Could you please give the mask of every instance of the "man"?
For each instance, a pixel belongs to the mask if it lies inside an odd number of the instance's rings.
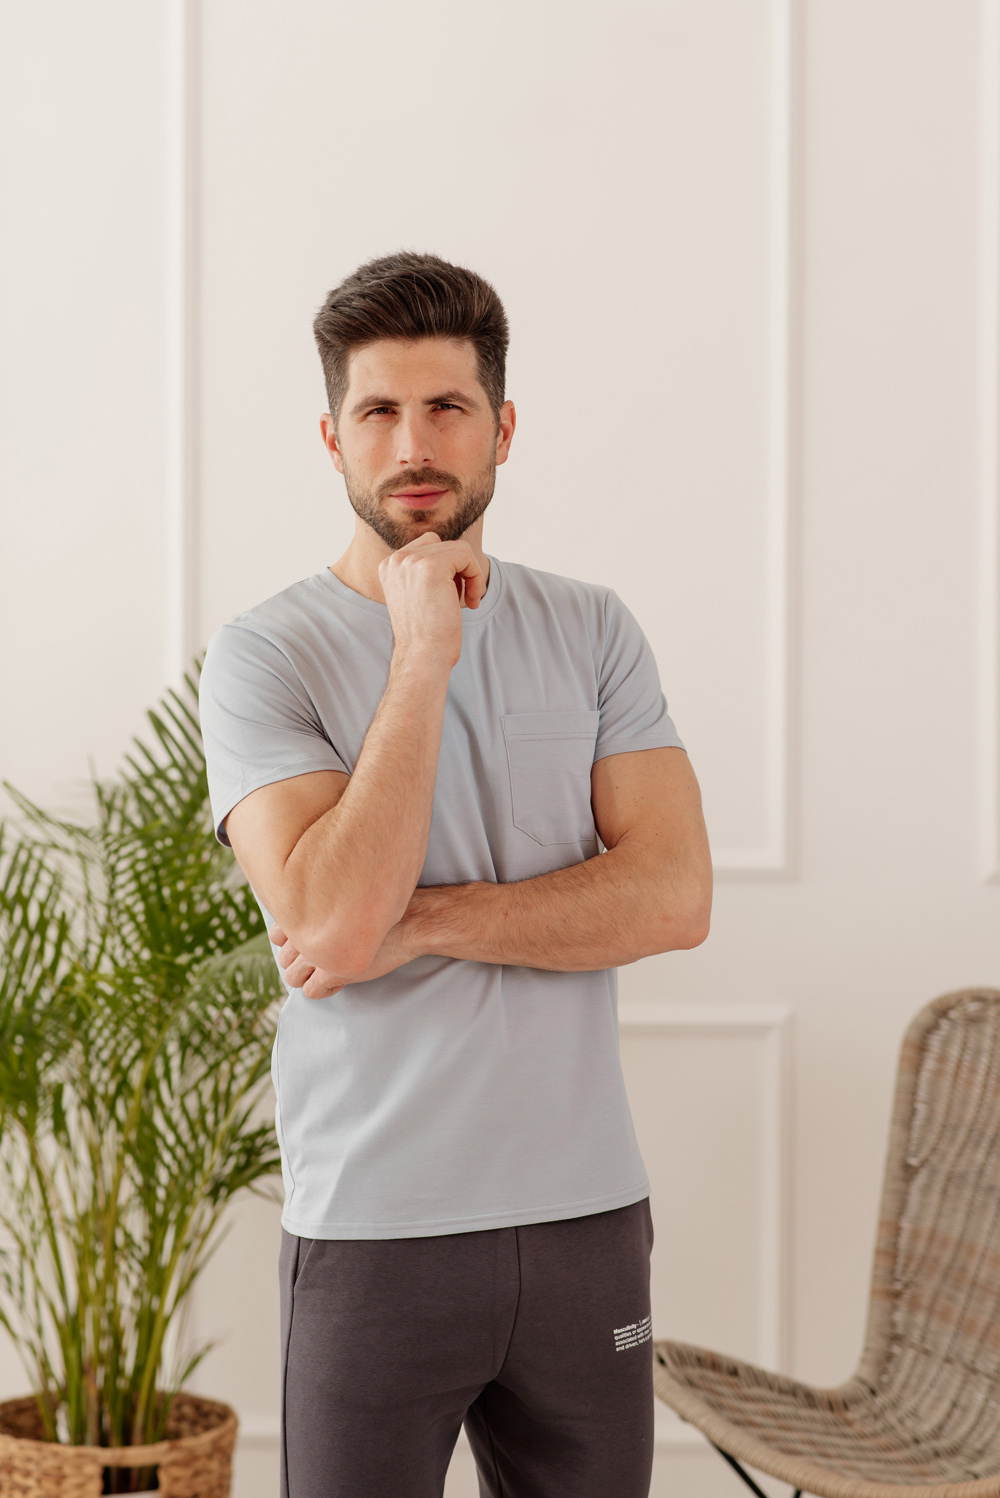
[[[648,1491],[652,1452],[648,1186],[631,1125],[618,1059],[615,968],[648,954],[697,945],[707,934],[712,881],[697,784],[663,701],[651,652],[633,618],[610,590],[507,563],[483,553],[483,517],[515,429],[514,406],[503,397],[507,322],[496,292],[477,275],[432,256],[402,253],[366,264],[329,295],[314,324],[330,397],[322,435],[356,512],[355,536],[341,560],[234,620],[211,640],[203,672],[202,711],[215,819],[259,899],[291,994],[281,1010],[273,1066],[286,1198],[281,1259],[283,1330],[283,1491],[287,1498],[429,1498],[439,1494],[463,1419],[489,1498],[642,1498]],[[572,496],[545,496],[572,524]]]

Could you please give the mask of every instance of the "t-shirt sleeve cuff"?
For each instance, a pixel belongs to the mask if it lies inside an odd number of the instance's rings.
[[[218,841],[226,847],[232,846],[225,828],[226,819],[234,807],[249,795],[263,787],[315,771],[333,770],[349,774],[342,761],[330,751],[327,757],[318,756],[312,760],[259,772],[223,801],[222,807],[214,809],[215,834]]]
[[[652,733],[648,732],[638,735],[598,740],[594,756],[594,761],[619,753],[637,751],[656,748],[679,748],[686,751],[685,746],[675,731],[658,731]]]

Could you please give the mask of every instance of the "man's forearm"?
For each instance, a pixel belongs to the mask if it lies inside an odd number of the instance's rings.
[[[477,883],[416,889],[401,924],[402,942],[415,955],[432,954],[476,961],[561,971],[586,971],[624,965],[648,954],[697,946],[707,935],[711,876],[681,863],[665,867],[649,848],[623,841],[613,850],[562,870],[510,884]]]
[[[310,934],[300,945],[317,964],[348,970],[363,970],[385,934],[405,909],[426,856],[448,676],[439,666],[394,658],[385,693],[368,733],[351,780],[339,801],[301,835],[285,866],[293,903],[303,912],[313,911],[303,923]]]

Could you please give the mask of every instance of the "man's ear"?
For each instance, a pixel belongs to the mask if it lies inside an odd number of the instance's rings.
[[[506,462],[509,452],[510,445],[516,425],[516,415],[513,403],[508,400],[502,404],[498,417],[498,430],[495,463],[500,464]]]
[[[343,474],[344,470],[343,459],[333,419],[329,413],[323,413],[320,420],[321,431],[324,443],[338,472]]]

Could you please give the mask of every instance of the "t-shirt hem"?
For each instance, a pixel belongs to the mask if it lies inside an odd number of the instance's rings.
[[[379,1240],[436,1236],[520,1226],[590,1215],[634,1204],[649,1195],[649,1181],[644,1177],[641,1183],[624,1190],[602,1196],[544,1207],[516,1209],[506,1212],[421,1222],[382,1222],[342,1223],[314,1222],[294,1216],[286,1211],[282,1216],[282,1227],[291,1235],[308,1239],[331,1240]]]

